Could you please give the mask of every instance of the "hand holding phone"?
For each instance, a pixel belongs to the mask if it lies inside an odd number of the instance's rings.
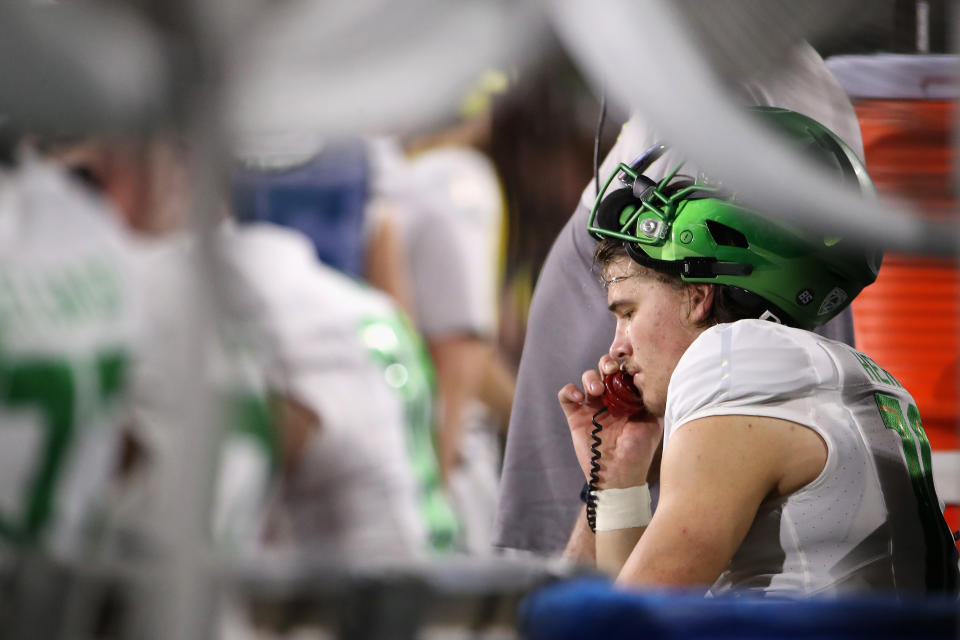
[[[631,375],[621,368],[609,374],[605,375],[603,380],[605,389],[600,399],[613,417],[628,417],[644,412],[644,406],[641,393],[634,384]]]

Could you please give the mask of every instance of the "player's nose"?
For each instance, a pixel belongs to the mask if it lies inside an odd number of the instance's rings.
[[[616,333],[608,351],[608,354],[615,360],[621,361],[628,357],[632,352],[629,342],[623,332],[619,330]]]

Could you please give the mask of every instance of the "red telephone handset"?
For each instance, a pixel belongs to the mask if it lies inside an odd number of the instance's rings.
[[[643,412],[644,407],[641,393],[633,383],[632,375],[623,370],[618,370],[604,376],[604,383],[605,389],[601,397],[601,401],[607,408],[612,416],[619,417],[629,417]]]
[[[613,417],[634,417],[643,413],[644,407],[641,391],[634,385],[632,375],[621,369],[604,376],[603,380],[605,388],[600,400]],[[589,478],[586,489],[586,518],[591,531],[596,531],[596,514],[597,508],[596,497],[599,486],[601,468],[599,463],[601,455],[599,448],[602,443],[600,436],[602,425],[596,420],[605,410],[601,409],[594,414],[592,421],[594,428],[590,435],[592,439]]]

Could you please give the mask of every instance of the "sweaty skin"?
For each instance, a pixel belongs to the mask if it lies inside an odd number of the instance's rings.
[[[597,566],[617,577],[619,583],[658,586],[710,586],[728,564],[751,526],[761,501],[790,494],[817,478],[826,461],[826,444],[813,430],[785,420],[732,415],[707,417],[690,422],[677,431],[661,455],[659,504],[649,526],[593,534],[579,520],[567,548],[583,556],[592,536]],[[682,287],[666,282],[624,257],[611,263],[606,272],[609,308],[617,319],[616,332],[608,353],[601,358],[597,369],[583,372],[582,390],[569,383],[557,395],[569,424],[577,457],[586,478],[590,471],[591,417],[602,406],[603,376],[621,369],[631,374],[648,411],[628,417],[604,416],[599,489],[642,485],[654,472],[653,461],[661,441],[668,384],[679,359],[697,336],[708,327],[702,324],[713,301],[713,286],[698,284]]]

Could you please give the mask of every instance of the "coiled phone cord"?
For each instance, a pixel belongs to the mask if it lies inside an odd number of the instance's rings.
[[[596,531],[596,520],[597,502],[596,492],[598,491],[599,475],[600,466],[599,461],[601,456],[599,448],[602,442],[599,436],[602,426],[597,420],[600,415],[607,411],[607,407],[603,407],[592,416],[592,423],[595,429],[590,433],[594,443],[590,447],[591,454],[588,487],[588,492],[586,506],[586,514],[588,525],[593,533]]]

